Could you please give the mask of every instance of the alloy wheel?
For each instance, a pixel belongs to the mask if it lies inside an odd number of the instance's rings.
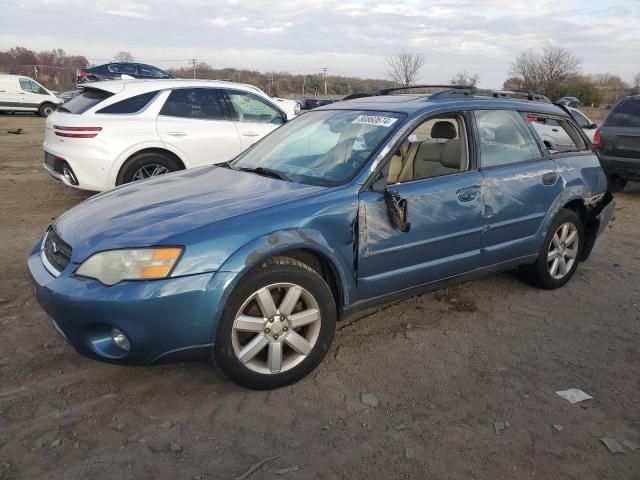
[[[313,349],[318,339],[321,325],[321,316],[318,304],[310,292],[298,285],[290,283],[277,283],[262,288],[251,295],[242,305],[235,317],[232,330],[232,343],[234,352],[237,358],[246,368],[261,374],[277,374],[292,369],[303,361]]]
[[[171,171],[166,167],[162,165],[156,164],[148,164],[141,167],[136,171],[132,177],[132,180],[135,181],[168,173]]]
[[[552,278],[559,280],[565,277],[571,270],[577,258],[579,243],[579,235],[577,227],[572,223],[568,222],[563,224],[558,228],[553,236],[548,250],[547,261],[549,272]]]

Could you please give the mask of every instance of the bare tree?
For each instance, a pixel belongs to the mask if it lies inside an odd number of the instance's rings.
[[[511,77],[519,80],[523,88],[540,92],[548,96],[555,96],[555,94],[566,81],[573,79],[579,75],[582,60],[567,50],[561,47],[548,46],[543,49],[541,55],[530,50],[522,53],[512,63],[509,73]]]
[[[633,79],[633,85],[635,89],[640,89],[640,72],[636,74]]]
[[[472,73],[465,71],[467,70],[462,70],[454,75],[451,79],[450,82],[451,85],[476,86],[480,79],[480,75],[476,73]]]
[[[395,81],[406,87],[415,84],[416,79],[420,70],[425,65],[425,59],[423,54],[415,52],[408,52],[403,50],[393,57],[387,57],[388,71],[388,75]]]
[[[113,60],[113,61],[120,62],[132,62],[135,60],[133,56],[130,52],[126,51],[121,51],[114,55]]]

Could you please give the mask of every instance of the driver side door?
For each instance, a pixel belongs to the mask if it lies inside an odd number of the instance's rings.
[[[357,267],[359,295],[361,299],[378,297],[455,276],[474,269],[480,266],[483,204],[482,177],[475,167],[475,160],[468,140],[470,124],[467,115],[461,112],[427,120],[415,129],[400,146],[383,171],[387,178],[387,193],[370,189],[359,194],[358,262]],[[409,224],[408,231],[400,230],[392,220],[386,197],[390,192],[406,204],[406,220]]]

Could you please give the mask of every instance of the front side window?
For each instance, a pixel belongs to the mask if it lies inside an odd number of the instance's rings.
[[[236,121],[250,123],[283,123],[282,113],[274,107],[270,105],[265,101],[257,96],[249,93],[236,91],[227,91],[226,93],[231,107],[233,120]]]
[[[626,97],[620,100],[616,105],[605,121],[605,126],[630,127],[640,127],[640,96],[636,96],[634,97]]]
[[[268,169],[285,174],[290,180],[319,185],[332,186],[341,184],[354,176],[367,162],[402,121],[405,115],[391,112],[340,110],[326,110],[309,112],[283,125],[244,153],[232,164],[232,168],[241,169]]]
[[[158,68],[146,65],[139,65],[138,71],[140,75],[143,75],[148,77],[157,78],[170,78],[167,74]]]
[[[121,64],[109,64],[108,67],[109,72],[114,73],[122,74],[133,75],[137,74],[137,66],[134,64],[129,64],[123,63]]]
[[[98,110],[96,113],[103,114],[132,114],[140,111],[147,106],[150,101],[155,97],[158,92],[155,91],[131,97]]]
[[[515,111],[505,110],[479,110],[474,112],[480,144],[480,167],[484,168],[536,160],[541,159],[541,153],[536,141],[521,115]]]
[[[31,83],[29,80],[25,79],[20,79],[19,81],[21,89],[24,91],[31,92],[33,92],[32,88]]]
[[[172,91],[161,110],[160,115],[195,119],[216,120],[227,120],[219,96],[217,89],[203,88],[186,88],[184,89],[176,89]]]
[[[19,81],[21,89],[24,91],[30,92],[38,94],[48,95],[47,91],[43,87],[37,83],[31,80],[27,79],[20,79]]]
[[[462,172],[468,170],[468,159],[464,120],[461,115],[447,115],[430,119],[419,125],[396,150],[390,161],[387,176],[387,183],[391,184],[443,176]]]

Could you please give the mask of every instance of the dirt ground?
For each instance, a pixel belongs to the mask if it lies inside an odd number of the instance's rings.
[[[640,443],[640,184],[629,187],[617,197],[616,222],[602,235],[591,257],[566,287],[552,292],[532,288],[508,273],[404,301],[339,330],[327,358],[312,375],[295,385],[270,392],[247,391],[231,383],[209,364],[197,363],[141,368],[112,366],[81,357],[57,335],[31,295],[26,275],[25,254],[53,219],[88,196],[59,184],[43,172],[41,148],[43,121],[35,116],[0,116],[0,479],[199,479],[238,478],[260,460],[272,459],[250,474],[249,479],[610,479],[640,479],[640,451],[625,447],[625,454],[611,454],[599,440],[600,436]],[[572,405],[554,393],[572,387],[583,389],[595,399]],[[6,130],[22,127],[27,133],[9,136]]]

